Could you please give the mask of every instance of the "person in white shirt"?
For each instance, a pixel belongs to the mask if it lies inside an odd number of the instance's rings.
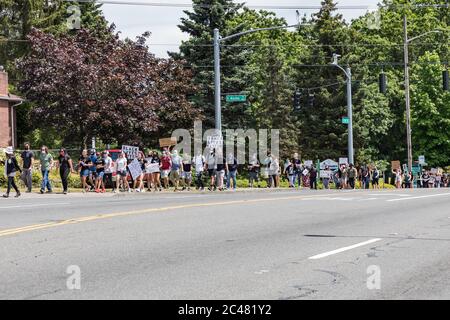
[[[124,152],[121,152],[115,164],[116,176],[116,189],[120,191],[120,183],[122,180],[124,190],[128,190],[128,192],[131,192],[127,179],[127,160]]]
[[[112,179],[114,168],[113,162],[112,159],[109,154],[108,151],[104,151],[104,162],[105,160],[104,167],[104,185],[107,186],[108,184],[112,186],[112,190],[114,193],[115,189],[115,186]]]
[[[202,154],[201,151],[198,151],[197,155],[194,157],[192,161],[195,166],[196,182],[196,189],[199,190],[203,191],[204,190],[204,186],[202,178],[203,173],[205,165],[205,158]]]

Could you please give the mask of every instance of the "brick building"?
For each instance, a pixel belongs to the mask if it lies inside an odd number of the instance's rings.
[[[4,71],[2,66],[0,66],[0,147],[14,146],[14,149],[17,145],[16,126],[16,114],[15,107],[16,107],[23,102],[23,99],[15,95],[9,94],[8,85],[8,74]]]

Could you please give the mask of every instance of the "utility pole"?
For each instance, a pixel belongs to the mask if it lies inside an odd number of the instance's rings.
[[[280,26],[264,28],[253,29],[245,31],[235,34],[221,38],[219,29],[214,29],[214,37],[213,41],[214,51],[214,73],[215,101],[215,128],[218,132],[222,133],[221,108],[221,91],[220,56],[220,43],[229,39],[241,36],[252,33],[271,30],[292,28],[294,27],[306,26],[310,24],[295,24],[297,25]]]
[[[432,33],[437,33],[442,32],[442,30],[436,29],[422,34],[412,38],[408,38],[407,19],[406,13],[403,18],[404,44],[404,73],[405,77],[404,81],[405,89],[406,118],[407,140],[408,166],[408,171],[412,171],[412,140],[411,117],[410,92],[410,86],[409,63],[409,43],[415,40],[423,37]]]
[[[331,64],[342,70],[345,73],[347,81],[347,115],[349,119],[348,128],[348,159],[350,164],[354,164],[354,158],[353,137],[353,129],[352,106],[352,75],[350,67],[346,67],[346,70],[338,64],[338,58],[341,56],[337,54],[333,54],[333,60]]]
[[[412,139],[411,120],[410,97],[410,87],[409,64],[409,52],[408,45],[409,41],[408,39],[407,20],[406,13],[403,19],[404,41],[404,59],[405,91],[406,116],[407,143],[408,170],[408,171],[412,171]]]

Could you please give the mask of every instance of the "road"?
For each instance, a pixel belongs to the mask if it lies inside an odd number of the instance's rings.
[[[29,194],[17,199],[0,200],[0,299],[283,299],[450,299],[450,189],[423,189],[418,190],[356,191],[267,190],[200,194],[176,193],[103,195],[93,194],[45,195]]]

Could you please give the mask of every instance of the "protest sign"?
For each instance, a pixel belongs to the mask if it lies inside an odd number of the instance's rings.
[[[320,173],[320,178],[329,178],[327,179],[331,178],[332,174],[332,171],[330,170],[321,170]]]
[[[329,169],[332,170],[337,170],[339,166],[340,165],[336,162],[330,159],[328,159],[320,163],[320,169],[323,170],[328,166]]]
[[[348,162],[348,158],[342,157],[343,158],[339,158],[339,165],[346,165],[350,164]]]
[[[304,163],[306,167],[312,167],[313,165],[313,161],[311,160],[306,160]]]
[[[141,166],[141,165],[137,159],[134,159],[128,166],[128,168],[133,179],[134,180],[138,177],[143,173]]]
[[[177,144],[177,140],[176,137],[169,137],[171,138],[167,138],[159,139],[159,143],[161,148],[165,147],[169,147],[174,146]]]
[[[392,170],[397,170],[395,169],[399,170],[401,169],[401,165],[400,161],[396,160],[397,161],[391,161],[391,164]]]
[[[159,164],[157,163],[150,163],[146,165],[146,173],[156,173],[160,171]]]
[[[130,146],[126,145],[122,145],[122,152],[124,152],[129,160],[135,159],[138,157],[139,151],[139,147]]]

